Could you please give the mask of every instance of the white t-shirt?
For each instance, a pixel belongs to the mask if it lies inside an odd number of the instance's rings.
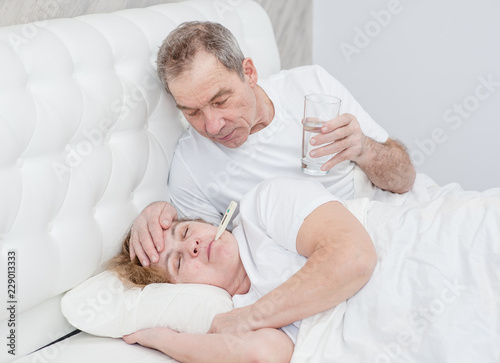
[[[197,133],[193,128],[189,128],[180,139],[170,169],[169,183],[172,203],[182,217],[201,218],[216,225],[232,199],[238,202],[249,190],[260,182],[269,178],[279,176],[298,177],[318,180],[333,194],[343,199],[351,199],[354,195],[354,162],[346,161],[336,166],[325,176],[307,176],[301,172],[302,123],[304,96],[311,93],[323,93],[339,97],[342,101],[340,113],[350,113],[356,116],[364,134],[379,142],[385,142],[388,138],[388,133],[377,124],[361,107],[343,85],[322,68],[318,66],[307,66],[281,72],[258,83],[271,99],[275,109],[275,117],[267,127],[249,136],[247,142],[238,148],[232,149],[211,141]]]
[[[269,292],[282,284],[301,268],[306,261],[305,257],[297,253],[296,240],[299,229],[304,219],[319,206],[330,201],[338,201],[338,199],[328,192],[319,182],[302,178],[272,178],[261,183],[246,194],[240,203],[240,214],[235,218],[233,234],[237,240],[241,259],[251,283],[250,291],[246,294],[233,296],[234,307],[242,307],[253,303]],[[301,321],[298,321],[281,329],[295,342]]]

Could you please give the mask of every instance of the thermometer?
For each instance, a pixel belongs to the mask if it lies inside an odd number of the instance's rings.
[[[217,230],[216,237],[215,235],[215,240],[217,240],[222,234],[226,228],[237,206],[237,202],[231,201],[225,213]]]

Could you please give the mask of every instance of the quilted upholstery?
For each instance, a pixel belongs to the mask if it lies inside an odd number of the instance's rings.
[[[16,357],[28,353],[66,334],[72,330],[60,313],[59,303],[61,294],[99,271],[101,264],[117,252],[121,238],[141,209],[154,200],[168,200],[167,175],[175,144],[183,129],[177,110],[157,79],[155,65],[157,49],[169,31],[185,20],[200,19],[218,21],[231,29],[240,42],[243,52],[254,59],[262,78],[279,70],[279,58],[271,26],[265,12],[252,1],[212,1],[198,0],[123,11],[110,14],[94,14],[71,19],[60,19],[0,29],[0,237],[2,272],[0,290],[2,305],[8,301],[7,293],[6,264],[8,251],[16,251]],[[7,337],[8,310],[0,309],[0,335]],[[15,358],[2,349],[0,355],[2,361]]]

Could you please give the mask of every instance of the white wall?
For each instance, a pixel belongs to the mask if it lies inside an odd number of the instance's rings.
[[[361,104],[393,137],[403,142],[408,148],[417,171],[426,173],[440,184],[458,182],[466,189],[483,190],[490,187],[500,187],[500,2],[493,0],[370,0],[346,1],[314,0],[313,19],[313,63],[320,64],[347,86]]]

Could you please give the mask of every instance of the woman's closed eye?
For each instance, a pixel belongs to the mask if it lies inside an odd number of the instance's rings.
[[[182,257],[180,254],[178,257],[177,267],[177,271],[179,271],[181,267],[181,263]]]

